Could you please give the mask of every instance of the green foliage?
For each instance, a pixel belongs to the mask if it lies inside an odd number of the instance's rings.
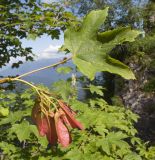
[[[22,121],[22,123],[18,124],[16,124],[12,125],[11,129],[9,131],[9,136],[12,136],[13,133],[15,133],[20,142],[25,141],[23,140],[28,140],[30,137],[31,132],[35,131],[37,133],[36,127],[34,125],[30,125],[27,121]]]
[[[155,40],[155,36],[154,34],[152,35],[146,35],[146,37],[142,39],[140,39],[134,43],[133,43],[129,46],[128,47],[128,51],[130,54],[134,54],[140,52],[142,52],[146,54],[151,55],[151,54],[154,50],[155,46],[154,42]]]
[[[42,149],[45,151],[48,144],[46,138],[40,137],[37,130],[36,126],[32,124],[31,115],[31,111],[34,104],[34,99],[33,101],[34,93],[32,90],[27,90],[22,93],[22,94],[17,93],[5,94],[2,92],[0,93],[1,97],[3,97],[0,102],[0,106],[3,106],[9,110],[9,115],[5,117],[0,117],[0,148],[3,152],[2,151],[3,158],[1,159],[7,159],[11,160],[16,159],[32,159],[36,156],[38,151],[38,147],[41,147],[40,152]]]
[[[71,130],[72,134],[73,140],[72,144],[67,148],[57,147],[53,147],[53,152],[51,149],[47,149],[47,141],[45,137],[40,137],[37,130],[36,126],[32,124],[31,117],[31,109],[33,106],[33,100],[34,94],[31,90],[27,90],[20,94],[13,93],[15,98],[22,101],[18,107],[14,110],[12,104],[14,100],[10,98],[13,96],[13,95],[1,93],[5,98],[0,102],[0,106],[7,97],[7,107],[10,111],[8,116],[4,118],[0,117],[0,141],[0,148],[3,152],[4,156],[4,159],[22,159],[26,160],[31,159],[45,159],[49,160],[53,159],[56,160],[60,159],[69,160],[77,160],[81,159],[85,160],[94,158],[98,160],[103,159],[107,160],[108,159],[112,160],[119,159],[127,160],[129,158],[135,160],[153,160],[154,156],[154,147],[148,148],[146,144],[145,146],[140,139],[136,137],[137,132],[134,127],[134,123],[138,120],[138,116],[130,111],[122,107],[108,105],[103,99],[91,99],[86,103],[81,102],[73,98],[71,98],[69,102],[73,109],[78,112],[77,118],[83,123],[85,127],[85,131],[80,131],[75,129]],[[62,92],[67,89],[62,88]]]
[[[141,32],[134,30],[129,29],[131,28],[122,28],[114,30],[101,33],[98,33],[99,28],[104,22],[108,13],[108,8],[101,10],[93,11],[88,14],[83,21],[83,22],[80,29],[76,30],[75,28],[70,28],[65,31],[65,46],[73,55],[73,61],[80,71],[90,79],[93,80],[96,72],[104,71],[108,71],[108,72],[117,74],[127,79],[133,79],[135,78],[133,73],[132,72],[126,65],[119,61],[110,57],[108,54],[115,46],[122,43],[126,41],[132,42],[140,33]]]
[[[11,58],[23,57],[24,60],[29,61],[33,60],[32,48],[28,47],[24,48],[22,45],[22,39],[30,39],[34,40],[38,37],[43,36],[41,35],[46,34],[48,35],[53,39],[58,39],[60,34],[60,30],[64,30],[66,26],[76,23],[76,18],[72,14],[65,11],[61,6],[56,3],[46,4],[48,3],[39,3],[39,1],[35,0],[29,0],[31,1],[24,0],[20,1],[20,0],[13,1],[15,0],[1,0],[0,5],[1,14],[0,19],[0,28],[1,26],[0,35],[0,41],[1,45],[0,49],[1,53],[0,58],[0,68],[10,62]],[[12,67],[19,67],[19,65],[23,63],[21,60],[16,62],[18,63],[13,63]]]
[[[143,90],[146,92],[155,92],[155,78],[153,78],[150,80],[144,85]]]
[[[8,108],[5,108],[1,107],[0,110],[0,116],[8,116],[9,112]]]
[[[102,86],[98,86],[90,85],[89,87],[90,91],[92,94],[95,93],[101,96],[103,96],[103,90],[102,92],[103,88]]]
[[[106,28],[112,28],[116,27],[129,25],[135,28],[135,27],[143,30],[143,29],[147,32],[152,29],[153,29],[154,25],[155,27],[153,18],[155,5],[154,0],[145,1],[135,0],[134,2],[131,0],[126,1],[124,0],[119,0],[119,3],[115,3],[117,2],[113,0],[108,1],[108,0],[101,1],[97,0],[58,0],[61,1],[64,5],[64,7],[71,9],[73,13],[77,14],[78,16],[81,15],[85,15],[92,10],[98,9],[102,9],[106,7],[107,6],[109,6],[109,13],[108,18],[106,21],[105,29]],[[150,18],[151,20],[150,15],[152,18],[152,22],[151,22]]]
[[[59,95],[60,95],[60,97],[66,101],[67,103],[69,99],[77,96],[76,95],[77,92],[75,87],[73,87],[70,80],[66,81],[62,80],[60,80],[58,81],[54,83],[53,82],[52,88],[53,92],[54,92]]]
[[[117,96],[114,96],[110,99],[112,100],[112,104],[118,106],[122,106],[123,107],[124,106],[122,101],[121,97]]]

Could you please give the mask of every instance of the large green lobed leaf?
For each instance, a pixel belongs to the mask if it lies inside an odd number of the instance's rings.
[[[132,29],[128,27],[124,27],[113,30],[108,31],[101,33],[98,32],[99,29],[104,22],[108,13],[108,8],[107,8],[103,10],[98,10],[90,12],[84,19],[81,27],[78,31],[74,28],[68,28],[65,32],[65,48],[69,50],[72,53],[73,57],[73,61],[74,63],[79,69],[82,73],[92,80],[94,79],[96,72],[105,71],[112,73],[117,74],[125,78],[126,79],[135,79],[135,77],[133,73],[130,68],[121,62],[115,59],[110,57],[108,54],[115,46],[122,43],[126,41],[133,42],[135,39],[140,33],[141,32],[134,30],[130,30]]]

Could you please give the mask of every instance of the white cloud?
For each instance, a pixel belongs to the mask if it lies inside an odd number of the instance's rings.
[[[65,54],[64,53],[60,53],[59,50],[59,48],[62,46],[58,45],[54,46],[55,45],[49,45],[49,47],[45,49],[37,55],[37,60],[44,59],[59,58],[61,58],[65,56]]]
[[[59,49],[61,46],[59,45],[53,46],[55,45],[49,45],[49,47],[44,50],[44,52],[51,53],[51,52],[56,53],[57,53]]]

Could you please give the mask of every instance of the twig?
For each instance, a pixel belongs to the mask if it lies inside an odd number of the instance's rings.
[[[0,79],[0,85],[2,83],[6,83],[6,82],[10,81],[10,78],[4,78]]]
[[[56,110],[57,108],[49,97],[45,94],[44,95],[44,91],[45,93],[47,92],[43,90],[29,82],[22,79],[21,78],[23,77],[39,71],[47,69],[53,67],[57,66],[66,62],[70,60],[72,57],[68,57],[70,58],[66,58],[61,61],[51,65],[47,66],[34,70],[33,70],[29,72],[27,72],[17,77],[13,78],[8,78],[10,77],[6,78],[0,79],[0,84],[3,83],[5,83],[13,81],[18,81],[23,83],[31,87],[36,91],[40,98],[42,98],[42,96],[48,101],[55,107]]]
[[[23,74],[15,78],[21,78],[36,72],[50,68],[51,68],[64,63],[72,59],[72,57],[68,57],[70,58],[67,58],[61,61],[51,65],[47,66],[34,70],[31,71]]]

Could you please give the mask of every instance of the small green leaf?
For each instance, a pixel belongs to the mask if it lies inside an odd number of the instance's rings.
[[[42,147],[46,148],[48,144],[48,141],[46,137],[42,137],[40,136],[36,126],[35,125],[31,125],[31,128],[30,129],[33,134],[38,138],[38,142]]]
[[[6,142],[2,141],[4,142],[0,142],[0,147],[2,151],[3,149],[3,153],[8,155],[12,155],[11,154],[16,152],[17,148],[18,147],[16,147],[10,143],[10,144]]]
[[[29,34],[27,37],[28,40],[34,40],[39,36],[36,34]]]
[[[142,160],[142,158],[138,155],[135,153],[131,153],[127,155],[122,159],[125,160]]]
[[[100,147],[101,146],[103,151],[108,155],[110,155],[110,145],[108,141],[109,140],[107,140],[104,138],[101,139],[97,141],[96,142],[97,147]]]
[[[9,114],[9,109],[7,108],[1,107],[0,110],[0,115],[3,116],[8,116]]]
[[[71,82],[69,81],[59,80],[61,81],[58,81],[54,83],[53,83],[52,87],[53,91],[54,91],[58,94],[61,95],[62,98],[66,101],[68,101],[69,97],[76,96],[76,92],[73,88]]]
[[[15,133],[19,140],[21,142],[25,140],[30,139],[30,134],[33,133],[33,129],[35,126],[34,125],[30,125],[28,121],[23,121],[22,123],[18,124],[16,124],[12,125],[12,126],[9,131],[9,134],[11,134]]]
[[[65,155],[63,158],[65,159],[74,160],[78,160],[82,158],[83,156],[82,152],[80,150],[76,149],[73,149],[71,150],[66,154]]]
[[[18,111],[16,112],[10,112],[8,116],[4,118],[0,121],[0,125],[6,124],[9,123],[13,124],[18,121],[20,121],[23,116],[27,115],[28,114],[22,111]]]
[[[90,91],[92,94],[95,93],[101,96],[103,96],[103,92],[102,91],[103,87],[102,86],[98,86],[90,85],[89,88],[90,86]]]

